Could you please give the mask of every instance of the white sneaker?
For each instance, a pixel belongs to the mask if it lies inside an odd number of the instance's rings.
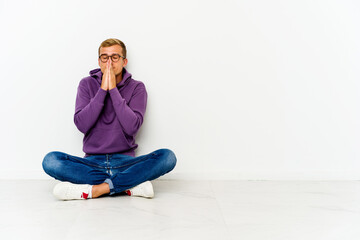
[[[126,190],[126,193],[130,196],[135,196],[149,198],[153,198],[154,196],[153,186],[152,185],[150,181],[146,181],[130,189]]]
[[[90,198],[91,185],[85,184],[75,184],[68,182],[61,182],[54,187],[53,192],[54,196],[62,200],[69,200],[86,199]]]

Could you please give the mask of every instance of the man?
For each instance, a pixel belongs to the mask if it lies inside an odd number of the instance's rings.
[[[55,186],[53,193],[57,198],[64,200],[97,198],[102,195],[124,192],[131,196],[139,196],[149,198],[154,196],[153,188],[150,181],[170,172],[176,166],[176,156],[171,150],[161,149],[146,155],[135,157],[135,150],[138,146],[135,142],[135,136],[143,122],[147,100],[147,94],[145,86],[142,82],[132,79],[132,75],[124,68],[128,62],[126,55],[126,45],[118,39],[108,39],[101,43],[98,52],[99,56],[98,63],[101,68],[90,71],[90,76],[85,78],[80,81],[77,94],[74,118],[75,125],[84,134],[83,145],[83,150],[86,154],[83,158],[74,156],[61,152],[51,152],[46,155],[43,161],[43,168],[46,173],[62,182]]]

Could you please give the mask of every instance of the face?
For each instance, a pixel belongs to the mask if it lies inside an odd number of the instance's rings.
[[[100,50],[100,55],[105,54],[106,54],[109,56],[116,54],[123,56],[122,51],[122,49],[120,45],[112,45],[114,46],[106,47],[101,47]],[[111,67],[112,67],[115,74],[115,76],[121,75],[123,67],[125,67],[127,64],[128,60],[123,58],[119,58],[121,59],[117,62],[113,62],[110,57],[109,57],[108,61],[111,61]],[[106,68],[106,62],[104,63],[99,59],[98,58],[98,63],[100,67],[103,74]]]

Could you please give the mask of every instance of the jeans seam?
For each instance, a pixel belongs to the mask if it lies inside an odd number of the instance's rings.
[[[85,162],[77,158],[75,158],[69,155],[66,156],[70,159],[71,158],[73,160],[75,160],[84,164],[88,166],[99,168],[106,169],[106,167],[98,166],[100,165],[91,164],[87,162]]]
[[[144,157],[138,160],[128,164],[117,166],[115,167],[111,167],[114,169],[120,168],[133,165],[139,162],[144,161],[150,158],[150,156],[145,156],[147,157]]]

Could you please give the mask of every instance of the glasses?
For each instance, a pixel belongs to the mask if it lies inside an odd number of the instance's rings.
[[[99,59],[104,63],[106,63],[108,61],[109,57],[110,57],[113,62],[117,62],[121,59],[119,58],[124,58],[124,59],[126,58],[118,54],[114,54],[110,56],[106,54],[103,54],[99,56]]]

